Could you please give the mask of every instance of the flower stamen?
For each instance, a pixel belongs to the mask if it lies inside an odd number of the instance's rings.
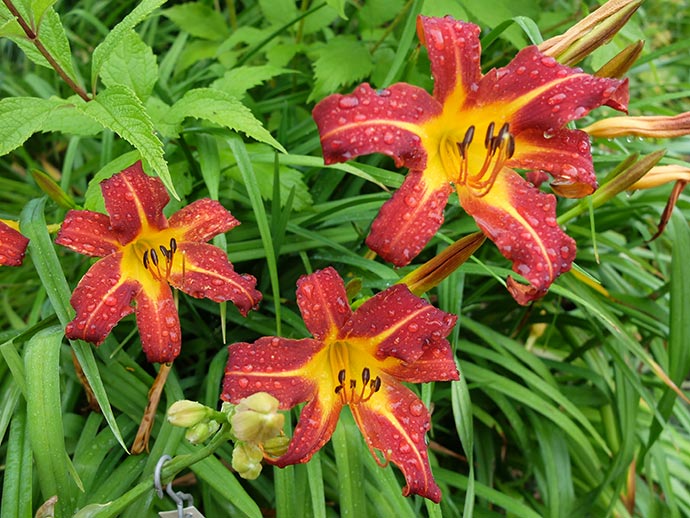
[[[515,142],[510,130],[509,123],[504,123],[494,136],[495,123],[491,122],[487,128],[484,141],[486,152],[483,164],[477,172],[470,174],[469,169],[468,151],[474,136],[475,126],[470,126],[466,132],[462,142],[457,144],[458,151],[462,159],[461,162],[458,182],[471,188],[475,197],[482,197],[488,194],[505,162],[512,157],[515,151]]]
[[[166,279],[170,276],[172,269],[175,252],[177,251],[177,243],[174,237],[169,240],[169,249],[162,245],[158,245],[158,251],[154,248],[146,249],[143,254],[142,259],[142,263],[145,268],[150,271],[155,280],[159,280]],[[184,268],[184,256],[183,258],[183,270]],[[155,268],[150,267],[151,263]],[[161,265],[162,260],[165,264]],[[162,256],[159,256],[159,251]]]
[[[369,368],[365,367],[362,371],[361,377],[362,385],[361,391],[357,394],[357,379],[349,378],[349,398],[347,393],[346,384],[347,374],[346,369],[341,369],[338,373],[338,384],[333,391],[340,396],[343,405],[351,403],[356,404],[368,401],[374,394],[380,390],[382,382],[381,378],[378,376],[371,380],[371,373]]]

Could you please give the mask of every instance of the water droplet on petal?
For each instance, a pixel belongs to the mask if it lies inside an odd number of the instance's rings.
[[[386,131],[383,137],[384,142],[387,144],[391,144],[394,142],[395,138],[392,132]]]
[[[422,402],[420,401],[413,401],[409,406],[409,410],[412,415],[418,417],[422,415],[424,410],[424,406]]]
[[[242,388],[246,388],[249,384],[249,380],[246,378],[243,377],[238,380],[238,385]]]
[[[544,56],[546,57],[542,57],[541,62],[543,65],[549,68],[552,68],[556,66],[556,59],[550,56]]]
[[[355,96],[343,96],[339,101],[339,107],[343,109],[348,109],[353,108],[359,105],[359,101],[357,97]]]

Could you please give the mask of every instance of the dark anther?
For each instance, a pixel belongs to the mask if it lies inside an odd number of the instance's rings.
[[[507,157],[508,159],[512,157],[515,151],[515,141],[513,136],[509,135],[508,139],[507,150]]]
[[[475,126],[471,125],[467,130],[464,137],[462,142],[459,146],[460,153],[463,159],[466,158],[466,154],[467,150],[473,139],[475,130]]]
[[[355,389],[356,387],[356,380],[352,379],[350,379],[350,389]]]
[[[368,367],[365,367],[362,372],[362,381],[365,386],[370,380],[370,371]]]
[[[170,244],[169,242],[171,254],[172,253],[173,254],[176,252],[177,248],[177,243],[175,238],[170,238]]]
[[[163,245],[159,245],[159,248],[164,257],[168,260],[170,260],[172,256],[172,253],[166,249]]]
[[[508,124],[507,122],[503,124],[498,133],[497,138],[500,142],[505,136],[509,134],[509,122]]]
[[[343,385],[339,385],[335,387],[335,394],[339,394],[342,389],[343,389]]]
[[[143,257],[142,261],[145,268],[148,269],[149,253],[149,252],[150,251],[146,250],[143,255]]]
[[[346,371],[345,369],[341,369],[338,374],[338,380],[341,385],[343,385],[346,378]]]
[[[375,392],[379,391],[381,387],[381,383],[382,383],[381,379],[378,375],[371,383],[374,393]]]
[[[484,141],[485,148],[490,149],[490,145],[491,147],[493,143],[493,134],[495,126],[494,122],[491,122],[488,127],[487,130],[485,138],[485,143]]]
[[[158,266],[159,260],[158,261],[158,256],[155,250],[156,249],[151,249],[150,252],[150,256],[151,260],[155,266]]]

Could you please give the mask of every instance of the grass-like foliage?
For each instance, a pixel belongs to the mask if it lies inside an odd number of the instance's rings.
[[[354,517],[673,517],[690,516],[690,410],[686,380],[690,370],[690,197],[674,182],[634,191],[625,190],[654,165],[674,166],[681,183],[690,180],[690,126],[685,118],[674,138],[591,136],[598,191],[581,199],[557,198],[558,223],[578,245],[573,269],[557,277],[544,297],[520,306],[505,287],[511,264],[491,242],[445,263],[441,283],[420,280],[419,267],[479,228],[452,193],[439,231],[410,264],[397,268],[372,253],[364,242],[381,207],[402,184],[408,172],[383,153],[326,166],[312,108],[331,93],[349,94],[363,81],[380,90],[401,81],[433,92],[429,53],[416,34],[418,16],[452,16],[481,27],[482,72],[507,65],[519,50],[563,33],[597,7],[597,2],[558,2],[542,0],[250,0],[218,2],[4,0],[0,4],[0,219],[14,221],[30,243],[21,266],[0,266],[0,518],[59,517],[154,517],[176,505],[154,491],[154,468],[164,454],[174,458],[163,467],[162,480],[191,495],[203,516]],[[295,341],[317,334],[301,317],[295,293],[298,278],[331,266],[342,277],[352,307],[367,312],[366,300],[403,279],[415,278],[427,306],[458,317],[448,338],[460,380],[406,384],[429,410],[428,456],[442,501],[402,495],[406,480],[385,451],[373,458],[356,423],[360,410],[344,408],[331,440],[307,462],[280,468],[264,463],[260,476],[247,481],[232,468],[234,436],[226,425],[196,446],[165,415],[174,402],[189,399],[220,411],[229,344],[273,336]],[[221,203],[242,225],[212,239],[239,272],[255,277],[264,300],[245,318],[235,305],[174,291],[182,335],[181,352],[170,367],[147,363],[135,314],[126,315],[98,346],[65,337],[65,326],[76,317],[71,293],[96,260],[54,243],[68,210],[107,211],[100,184],[139,160],[170,194],[166,218],[205,197]],[[610,40],[598,42],[577,65],[592,75],[628,46],[644,39],[644,49],[627,71],[630,116],[672,116],[690,111],[690,24],[682,1],[645,2]],[[130,450],[160,368],[167,376],[146,451],[133,455]],[[566,126],[578,130],[620,113],[603,106]],[[295,435],[300,406],[283,412],[286,437]],[[249,374],[258,365],[238,366]],[[655,240],[660,221],[668,224]]]

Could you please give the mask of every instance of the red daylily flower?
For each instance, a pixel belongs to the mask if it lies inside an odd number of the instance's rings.
[[[205,242],[240,224],[219,202],[207,198],[198,200],[177,212],[168,220],[162,212],[170,198],[161,181],[145,174],[139,162],[100,183],[108,215],[85,210],[72,210],[68,212],[55,242],[82,254],[102,258],[93,265],[78,284],[71,298],[77,317],[65,327],[68,339],[82,339],[99,345],[119,320],[134,311],[141,336],[142,346],[149,362],[170,362],[178,356],[181,345],[180,322],[170,285],[197,298],[205,297],[217,302],[231,300],[243,315],[256,306],[262,297],[255,287],[255,277],[237,274],[222,250]]]
[[[603,104],[625,111],[628,99],[627,81],[596,77],[562,65],[533,46],[523,49],[507,66],[481,74],[480,63],[479,26],[449,18],[418,17],[418,36],[427,49],[435,82],[433,96],[418,87],[400,82],[378,92],[363,83],[350,95],[334,94],[315,106],[313,115],[319,130],[326,164],[341,162],[363,154],[378,152],[392,156],[398,166],[407,166],[410,171],[400,189],[383,206],[365,243],[374,251],[397,266],[407,265],[424,247],[443,223],[443,211],[453,184],[464,209],[513,264],[513,268],[532,284],[526,287],[508,278],[508,289],[522,305],[543,295],[556,277],[570,268],[576,252],[575,242],[556,225],[555,196],[542,193],[513,169],[553,175],[552,190],[566,197],[579,197],[593,193],[597,185],[592,162],[588,135],[563,126]]]
[[[400,382],[416,383],[459,379],[447,337],[458,317],[439,310],[413,294],[403,285],[395,285],[369,299],[353,312],[349,306],[343,281],[332,267],[298,279],[297,302],[308,329],[315,337],[298,340],[264,336],[253,344],[237,343],[230,346],[222,399],[235,403],[257,391],[268,392],[279,400],[282,410],[306,401],[287,452],[272,462],[279,466],[305,462],[330,439],[343,406],[348,404],[373,456],[380,462],[374,450],[381,450],[387,462],[391,460],[403,471],[407,484],[403,490],[404,495],[417,494],[438,502],[441,496],[440,490],[433,479],[426,450],[425,435],[430,427],[430,415],[420,399]]]
[[[29,240],[18,231],[18,227],[15,222],[4,220],[0,220],[0,265],[13,266],[18,266],[22,263]]]

